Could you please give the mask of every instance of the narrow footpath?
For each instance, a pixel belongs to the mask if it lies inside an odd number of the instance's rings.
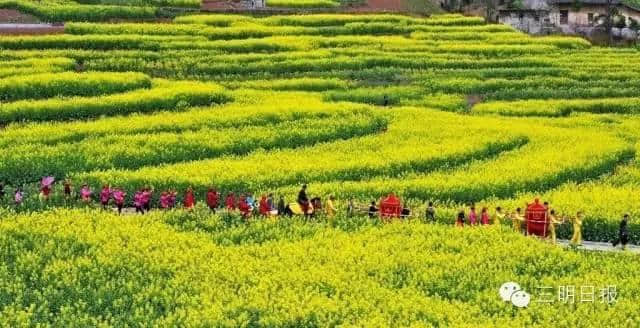
[[[623,251],[620,245],[614,248],[611,243],[599,242],[587,241],[583,241],[583,245],[577,248],[592,251],[620,252]],[[640,246],[628,244],[626,251],[638,254],[640,254]],[[569,240],[558,240],[558,244],[562,245],[564,247],[569,247]]]

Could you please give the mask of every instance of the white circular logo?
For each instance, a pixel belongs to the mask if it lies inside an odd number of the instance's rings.
[[[527,307],[529,305],[531,296],[526,292],[521,290],[516,292],[511,296],[511,301],[514,306],[521,308]]]
[[[516,292],[521,290],[520,285],[514,282],[506,282],[501,286],[499,290],[499,294],[502,300],[506,302],[510,301],[511,300],[511,296]]]

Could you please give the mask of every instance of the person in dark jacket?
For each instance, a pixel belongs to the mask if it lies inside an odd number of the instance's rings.
[[[376,206],[376,202],[374,201],[372,201],[369,208],[368,213],[370,218],[373,218],[377,214],[379,210]]]
[[[463,227],[464,225],[465,217],[465,213],[463,209],[461,209],[458,213],[457,218],[456,216],[456,221],[455,226],[459,227]]]
[[[409,207],[405,204],[402,209],[401,214],[401,218],[406,219],[408,219],[411,215],[411,211]]]
[[[277,207],[278,215],[285,215],[286,205],[285,206],[285,201],[283,196],[280,196],[280,198],[278,202]]]
[[[621,243],[623,251],[625,248],[626,250],[626,246],[629,240],[628,224],[629,214],[625,214],[623,217],[622,221],[620,222],[618,239],[612,242],[614,247]]]
[[[298,196],[297,201],[301,208],[304,214],[304,215],[308,217],[310,215],[309,210],[309,199],[306,192],[307,186],[308,185],[304,184],[299,192]]]
[[[433,202],[429,202],[425,213],[425,217],[427,221],[427,222],[431,222],[435,223],[436,222],[435,215],[436,212],[435,209]]]

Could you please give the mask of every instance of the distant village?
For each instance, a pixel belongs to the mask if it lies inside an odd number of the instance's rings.
[[[499,0],[495,10],[487,11],[490,20],[510,25],[524,32],[536,35],[543,35],[557,33],[582,35],[592,40],[606,42],[612,40],[619,42],[635,43],[638,39],[638,31],[640,19],[640,8],[636,8],[619,0],[517,0],[509,2],[509,0]],[[607,25],[607,16],[611,19],[611,23]]]

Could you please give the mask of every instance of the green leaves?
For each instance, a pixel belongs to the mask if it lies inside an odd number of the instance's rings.
[[[174,82],[148,89],[136,90],[119,94],[91,97],[79,97],[39,100],[26,100],[0,104],[0,123],[4,124],[22,121],[59,121],[103,116],[124,115],[136,112],[149,112],[161,110],[185,110],[187,107],[209,105],[217,103],[223,103],[231,99],[220,85],[194,82]],[[69,93],[76,92],[70,88]],[[181,103],[182,107],[176,106]]]
[[[65,72],[63,73],[51,73],[32,75],[24,75],[9,77],[0,80],[0,101],[5,102],[27,99],[37,99],[70,96],[97,96],[123,92],[141,88],[151,88],[151,78],[141,73],[103,73],[99,72],[77,73]]]

